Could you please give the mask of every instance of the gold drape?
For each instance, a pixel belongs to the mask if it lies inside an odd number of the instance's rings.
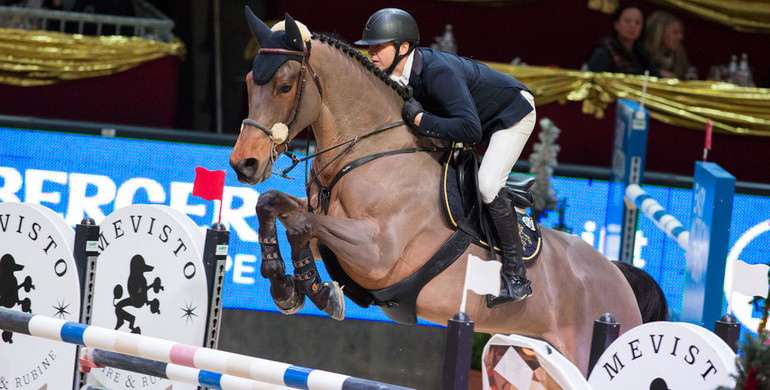
[[[720,132],[741,135],[770,136],[770,89],[740,87],[727,83],[707,81],[683,81],[649,77],[644,106],[649,110],[651,117],[662,122],[692,129],[705,130],[708,117],[712,120],[713,129]],[[601,118],[607,105],[619,98],[641,101],[644,76],[606,73],[597,73],[532,66],[516,66],[500,63],[485,63],[492,68],[515,77],[533,90],[538,106],[554,102],[565,103],[569,101],[582,102],[583,112]]]
[[[591,9],[600,11],[608,14],[612,13],[617,9],[618,5],[618,0],[588,0],[588,8]]]
[[[94,37],[53,32],[31,31],[0,28],[0,83],[21,86],[47,85],[60,81],[113,74],[136,66],[146,61],[169,55],[184,56],[184,45],[179,41],[165,43],[133,37],[111,36]],[[693,129],[705,129],[706,118],[711,118],[715,131],[741,135],[770,136],[770,89],[740,87],[730,84],[706,81],[682,81],[652,78],[648,82],[645,104],[654,119],[667,123]],[[618,98],[623,98],[640,101],[644,77],[620,74],[596,73],[532,66],[514,66],[502,63],[486,63],[492,68],[515,77],[532,89],[539,105],[555,102],[582,102],[584,112],[601,118],[607,106]]]
[[[62,81],[115,74],[137,66],[144,62],[170,55],[184,56],[184,44],[177,39],[169,43],[160,42],[137,37],[113,36],[88,36],[46,31],[34,31],[0,28],[0,83],[18,86],[32,86],[47,85]]]
[[[675,7],[695,14],[703,18],[721,23],[730,26],[735,30],[739,31],[759,33],[770,33],[770,0],[686,0],[651,0],[654,2],[661,4]]]
[[[650,1],[689,12],[703,18],[729,26],[738,31],[758,33],[770,33],[770,0],[650,0]],[[588,0],[588,8],[608,13],[614,12],[618,5],[618,0]]]

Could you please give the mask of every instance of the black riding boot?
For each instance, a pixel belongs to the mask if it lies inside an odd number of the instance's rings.
[[[499,242],[502,253],[502,266],[501,271],[502,287],[498,298],[487,294],[487,306],[491,308],[499,306],[512,301],[524,299],[532,294],[530,283],[526,278],[526,268],[521,256],[519,230],[517,216],[506,188],[502,188],[498,194],[491,203],[487,204],[487,208],[491,217]]]

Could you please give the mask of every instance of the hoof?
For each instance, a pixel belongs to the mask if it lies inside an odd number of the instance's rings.
[[[295,299],[288,301],[282,301],[274,300],[275,303],[280,312],[287,315],[291,315],[297,313],[303,308],[305,299],[304,295],[299,295],[297,294]]]
[[[339,321],[344,320],[345,312],[345,304],[344,295],[342,289],[336,281],[330,282],[326,282],[322,284],[331,288],[327,305],[323,310],[326,313],[332,318]]]
[[[292,289],[290,294],[288,298],[284,299],[279,299],[274,296],[273,298],[274,302],[281,313],[288,315],[294,314],[298,312],[303,308],[305,300],[305,295],[297,291],[297,287],[295,284],[295,288]]]

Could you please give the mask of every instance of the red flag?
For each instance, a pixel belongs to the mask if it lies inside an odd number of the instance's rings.
[[[225,177],[225,171],[221,170],[215,171],[210,171],[202,167],[196,167],[196,175],[194,183],[192,195],[201,197],[207,200],[222,200]]]

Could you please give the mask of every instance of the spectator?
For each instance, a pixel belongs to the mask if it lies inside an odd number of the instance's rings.
[[[587,69],[593,72],[607,72],[633,74],[643,74],[645,70],[649,70],[651,76],[660,76],[659,72],[650,59],[649,55],[642,45],[640,40],[643,24],[643,14],[640,8],[632,4],[628,4],[618,8],[613,15],[613,30],[611,35],[601,39],[598,44],[592,51],[586,63]]]
[[[684,28],[682,23],[676,16],[664,11],[656,11],[650,15],[645,24],[644,40],[644,47],[650,55],[652,61],[659,70],[662,77],[675,78],[682,80],[686,79],[689,65],[685,51],[682,42],[684,38]]]

